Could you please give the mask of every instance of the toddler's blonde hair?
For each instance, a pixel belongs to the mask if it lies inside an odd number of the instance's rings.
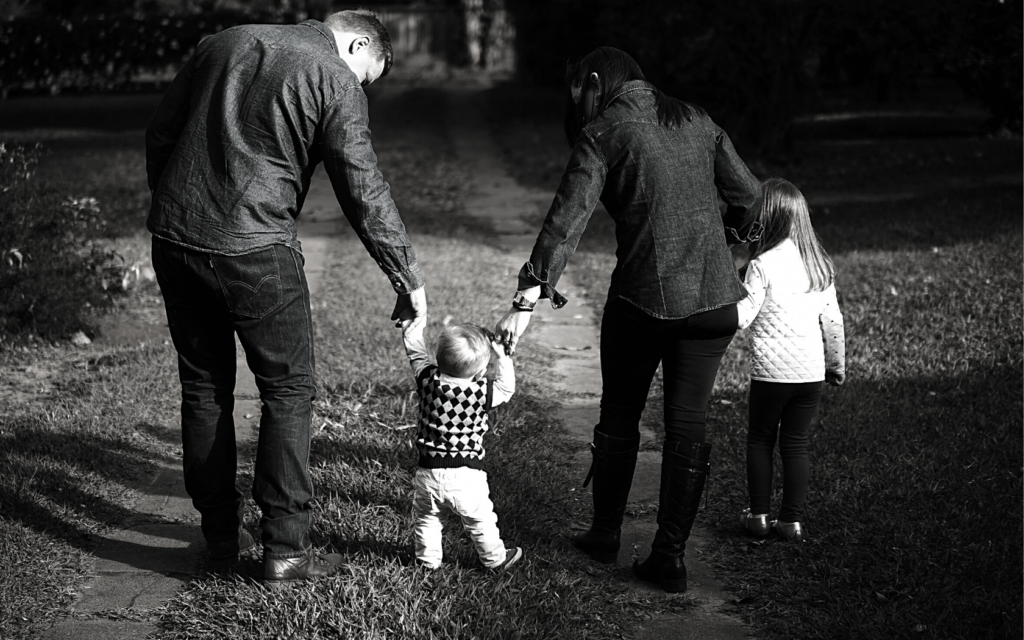
[[[446,327],[439,337],[436,358],[439,371],[443,374],[459,378],[471,378],[486,367],[490,359],[490,333],[481,327],[473,324],[460,324]]]

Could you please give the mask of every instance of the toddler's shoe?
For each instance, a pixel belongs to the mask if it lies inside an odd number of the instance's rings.
[[[795,542],[799,542],[803,541],[803,535],[802,527],[800,522],[772,521],[772,528],[783,538],[789,541]]]
[[[507,570],[514,564],[520,560],[523,556],[523,550],[518,547],[506,549],[506,558],[504,562],[497,566],[489,569],[492,572],[502,572]]]
[[[757,537],[764,537],[768,535],[770,531],[770,525],[768,519],[768,514],[752,514],[750,509],[748,508],[743,510],[740,517],[740,525],[750,534]]]

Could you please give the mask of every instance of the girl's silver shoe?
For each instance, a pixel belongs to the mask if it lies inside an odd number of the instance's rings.
[[[794,522],[772,521],[772,528],[783,538],[789,541],[800,542],[803,540],[803,532],[800,522]]]
[[[748,508],[743,510],[740,516],[740,525],[749,533],[757,537],[764,537],[768,535],[770,531],[770,527],[768,519],[768,514],[752,514],[750,509]]]

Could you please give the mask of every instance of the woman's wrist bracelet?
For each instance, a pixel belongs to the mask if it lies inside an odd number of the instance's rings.
[[[531,313],[536,305],[536,301],[532,301],[526,298],[522,291],[517,291],[514,296],[512,302],[512,306],[517,310]]]

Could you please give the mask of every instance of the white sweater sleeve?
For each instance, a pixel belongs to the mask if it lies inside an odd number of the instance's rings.
[[[497,406],[509,400],[514,395],[516,386],[513,359],[505,354],[502,348],[496,356],[496,361],[495,374],[493,378],[493,384],[492,407]]]
[[[825,304],[819,318],[824,340],[826,371],[841,373],[845,373],[845,337],[843,317],[838,304],[836,289],[833,283],[825,292]]]
[[[414,376],[418,376],[422,370],[431,364],[431,360],[426,348],[424,334],[425,322],[421,322],[417,329],[403,331],[404,345]]]
[[[766,299],[768,284],[767,279],[759,263],[755,260],[748,265],[743,284],[747,291],[747,297],[740,301],[737,305],[739,320],[739,330],[749,327],[760,311]]]

